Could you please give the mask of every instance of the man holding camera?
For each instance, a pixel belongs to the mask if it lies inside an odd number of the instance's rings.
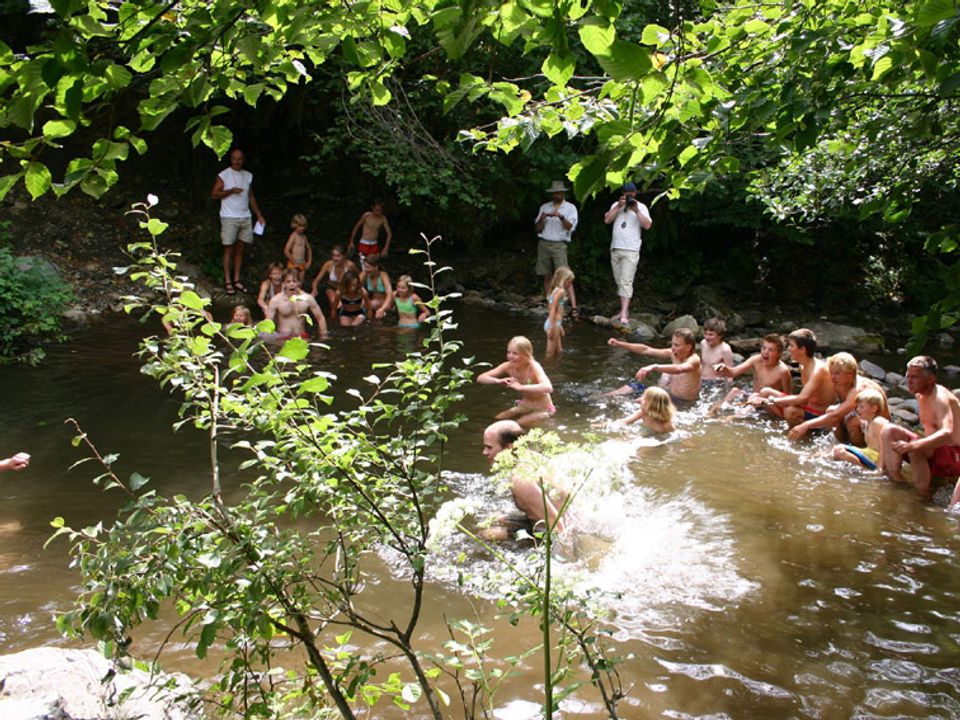
[[[545,295],[549,295],[552,278],[557,268],[563,266],[568,266],[567,247],[578,221],[578,213],[576,207],[565,199],[566,188],[562,181],[553,181],[551,186],[545,191],[552,194],[552,200],[542,205],[539,210],[535,225],[539,240],[537,253],[536,270],[537,274],[543,276]],[[573,313],[578,315],[578,307],[572,282],[566,288]]]
[[[611,263],[621,305],[619,322],[625,326],[629,320],[629,307],[633,292],[633,281],[638,264],[641,245],[641,229],[649,229],[652,225],[652,220],[647,207],[636,199],[637,187],[632,181],[623,186],[621,196],[604,215],[604,222],[608,225],[612,224]]]

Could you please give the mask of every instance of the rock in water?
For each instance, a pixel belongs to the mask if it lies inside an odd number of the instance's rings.
[[[144,720],[193,720],[203,717],[198,694],[193,690],[191,680],[184,675],[152,674],[142,670],[123,670],[96,651],[42,647],[0,657],[0,718],[30,720],[119,720],[129,718]]]

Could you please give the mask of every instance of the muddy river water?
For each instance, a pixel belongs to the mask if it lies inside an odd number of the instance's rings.
[[[680,414],[676,440],[648,448],[634,432],[599,433],[584,461],[593,471],[576,510],[578,523],[595,540],[587,558],[560,564],[570,582],[591,584],[615,596],[611,629],[625,661],[620,672],[629,696],[622,704],[623,717],[716,718],[960,718],[960,576],[958,520],[937,507],[919,502],[909,490],[817,457],[825,437],[794,447],[773,423],[708,417],[700,406]],[[92,467],[67,468],[81,456],[63,419],[74,416],[103,450],[120,454],[120,469],[150,476],[158,489],[198,496],[207,490],[206,438],[190,429],[172,433],[178,401],[140,373],[134,354],[139,336],[157,329],[125,318],[95,328],[52,352],[42,368],[1,367],[3,455],[24,449],[34,457],[28,471],[0,476],[0,648],[5,653],[36,646],[66,644],[53,627],[54,614],[69,607],[79,578],[68,566],[65,542],[42,549],[53,517],[61,515],[74,527],[112,518],[118,500],[91,485]],[[566,338],[563,358],[543,365],[554,383],[557,417],[547,426],[571,442],[588,437],[594,424],[626,415],[626,401],[598,399],[599,391],[616,387],[642,363],[640,358],[606,347],[606,333],[579,322]],[[495,503],[480,448],[480,434],[493,415],[514,400],[507,389],[470,386],[462,409],[469,418],[451,437],[448,466],[453,493]],[[533,623],[514,628],[496,619],[492,602],[464,595],[442,576],[434,579],[422,630],[427,637],[444,638],[442,615],[470,617],[475,610],[496,632],[496,654],[515,654],[537,642]],[[323,363],[347,385],[368,371],[370,362],[388,360],[412,348],[412,338],[379,328],[333,332]],[[542,353],[542,320],[467,307],[456,310],[466,355],[499,363],[511,335],[527,334]],[[498,698],[501,718],[534,717],[541,675],[532,659]],[[166,666],[198,673],[213,672],[184,646],[175,649]],[[367,589],[375,602],[390,603],[398,582],[384,564],[382,578]],[[565,707],[569,716],[601,717],[594,698],[586,691]],[[228,453],[223,483],[237,488],[244,478]],[[138,641],[147,646],[166,631],[159,627]]]

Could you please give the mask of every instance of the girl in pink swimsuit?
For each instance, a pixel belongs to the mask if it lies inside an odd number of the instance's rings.
[[[507,348],[507,360],[496,367],[480,375],[476,380],[482,384],[495,384],[507,387],[520,393],[520,398],[514,406],[498,414],[496,419],[515,419],[521,426],[530,427],[554,415],[556,410],[551,397],[553,386],[540,364],[534,359],[532,345],[527,337],[517,336],[509,341]]]

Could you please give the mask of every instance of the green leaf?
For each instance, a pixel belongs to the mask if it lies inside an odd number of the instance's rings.
[[[188,308],[199,311],[203,309],[205,304],[202,298],[193,291],[191,290],[187,290],[180,294],[180,303]]]
[[[924,28],[929,28],[941,21],[952,17],[958,13],[957,3],[952,0],[926,0],[917,3],[915,11],[916,22],[919,27]]]
[[[233,141],[233,135],[230,129],[221,125],[210,125],[202,134],[202,142],[209,147],[220,157],[224,156],[230,148]]]
[[[25,164],[25,185],[31,196],[35,200],[51,188],[52,178],[49,169],[42,163],[34,161]]]
[[[130,492],[135,492],[145,485],[149,482],[149,478],[146,477],[137,472],[133,472],[130,477],[128,484]]]
[[[42,129],[44,137],[52,139],[66,137],[72,134],[76,128],[76,123],[71,120],[64,119],[62,120],[52,120],[48,121],[44,124]]]
[[[659,25],[652,24],[646,26],[643,31],[641,38],[642,44],[658,47],[662,44],[668,42],[670,38],[670,34],[669,30]]]
[[[596,55],[597,59],[603,69],[615,80],[619,82],[625,82],[642,79],[652,68],[651,58],[648,50],[639,45],[618,40],[614,42],[608,55]]]
[[[116,64],[110,64],[105,70],[104,75],[108,83],[112,89],[117,90],[122,89],[129,85],[133,76],[126,68]]]
[[[83,96],[83,81],[78,78],[66,92],[64,98],[64,109],[66,114],[71,120],[78,121],[79,119]]]
[[[593,22],[586,23],[580,28],[579,33],[581,41],[586,49],[592,54],[596,56],[608,54],[611,47],[615,39],[615,30],[612,24],[606,23],[597,19]]]
[[[545,76],[555,85],[563,87],[567,84],[573,75],[576,65],[575,58],[573,55],[559,56],[556,52],[552,52],[544,61],[541,68]]]
[[[168,224],[156,218],[150,218],[148,222],[144,224],[146,228],[151,235],[156,237],[163,233],[168,228]]]
[[[292,361],[297,361],[306,357],[309,352],[309,345],[303,338],[295,337],[286,341],[279,352],[278,355]]]
[[[876,81],[880,79],[892,69],[894,65],[893,58],[888,54],[880,58],[874,63],[871,81]]]
[[[0,200],[3,200],[9,192],[16,184],[23,175],[23,172],[15,174],[0,176]]]
[[[49,0],[50,5],[58,15],[64,18],[68,17],[79,10],[82,5],[81,0]]]

